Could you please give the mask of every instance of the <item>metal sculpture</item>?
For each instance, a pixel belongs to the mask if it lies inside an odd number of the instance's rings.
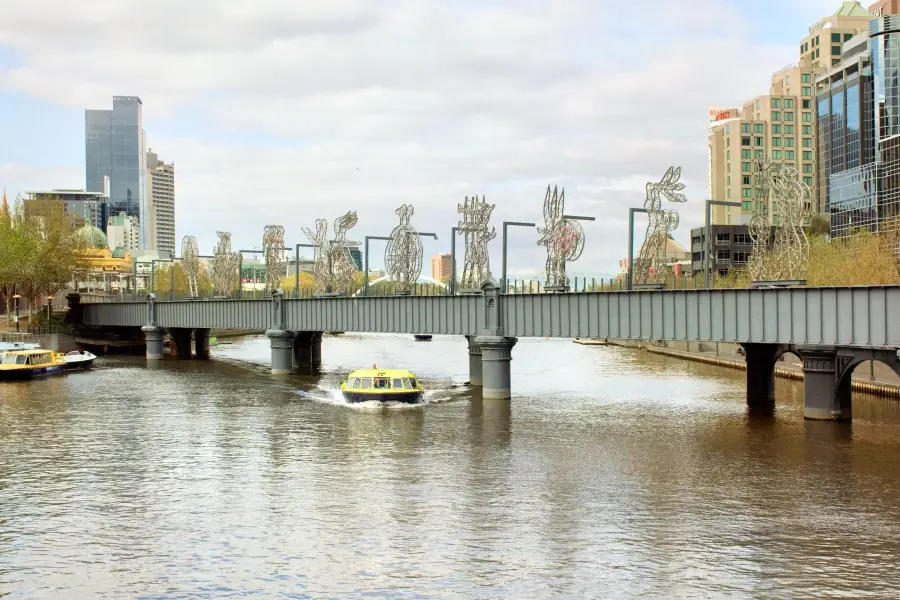
[[[488,230],[489,219],[496,205],[486,203],[483,195],[479,201],[477,194],[471,200],[466,196],[463,204],[458,204],[458,210],[463,216],[463,220],[459,221],[457,230],[464,235],[465,247],[464,267],[460,284],[463,289],[479,289],[482,283],[490,279],[491,275],[488,248],[488,243],[496,237],[496,231],[493,227]]]
[[[187,277],[188,287],[188,295],[191,297],[199,297],[198,288],[197,277],[199,270],[199,254],[196,237],[189,235],[185,235],[182,241],[181,254],[182,258],[181,262],[183,271]]]
[[[265,270],[264,293],[269,294],[280,287],[281,280],[285,273],[286,256],[284,238],[284,227],[279,225],[267,225],[264,227],[263,242],[263,252],[265,260],[266,272]]]
[[[686,186],[680,182],[681,167],[670,166],[659,182],[647,182],[646,187],[646,196],[644,205],[648,215],[648,223],[644,239],[634,271],[634,284],[646,284],[660,278],[665,281],[667,274],[665,262],[665,249],[670,235],[677,229],[679,222],[679,213],[673,209],[662,209],[662,198],[674,203],[684,203],[687,199],[681,192]]]
[[[543,209],[545,227],[536,229],[541,236],[537,243],[547,247],[546,276],[545,289],[550,291],[569,289],[569,280],[565,270],[565,262],[578,260],[583,250],[585,238],[580,222],[564,219],[564,206],[565,202],[564,189],[560,192],[555,185],[552,190],[548,184]]]
[[[217,296],[226,296],[232,293],[237,283],[238,277],[238,269],[241,261],[240,252],[231,252],[231,234],[227,232],[217,232],[218,241],[214,249],[214,257],[212,269],[212,277],[215,290]]]
[[[304,227],[302,229],[307,238],[315,245],[313,273],[317,292],[321,293],[344,288],[351,283],[357,270],[349,251],[350,247],[360,246],[360,242],[346,240],[347,232],[357,224],[358,218],[355,211],[349,211],[334,221],[334,231],[335,237],[332,241],[327,240],[328,222],[324,219],[316,219],[316,232]]]
[[[410,219],[414,212],[414,206],[405,204],[394,212],[400,217],[400,222],[392,232],[385,251],[385,268],[391,281],[396,284],[398,293],[408,293],[421,274],[423,255],[423,246],[417,231],[410,224]]]
[[[809,260],[809,242],[803,227],[810,213],[811,195],[810,187],[801,180],[798,170],[792,165],[772,162],[761,158],[758,165],[757,206],[751,222],[750,233],[754,245],[751,263],[751,275],[754,280],[795,280],[805,278]],[[776,231],[774,243],[770,251],[768,245],[770,236],[769,205],[770,193],[773,207],[772,214]]]

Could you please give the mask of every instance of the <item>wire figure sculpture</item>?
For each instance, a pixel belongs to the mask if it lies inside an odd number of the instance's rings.
[[[263,252],[265,260],[265,270],[264,293],[269,294],[280,287],[281,279],[285,273],[286,256],[284,238],[284,227],[279,225],[266,225],[264,228],[263,241]]]
[[[763,156],[757,158],[753,184],[755,206],[753,208],[753,213],[748,225],[748,232],[751,239],[752,247],[751,253],[748,263],[751,279],[757,281],[766,279],[766,260],[770,247],[771,231],[769,213],[769,196],[773,186],[774,174],[778,166],[767,157]]]
[[[552,190],[548,184],[545,196],[543,212],[545,227],[536,229],[541,236],[536,244],[547,246],[546,277],[545,290],[556,291],[569,289],[569,279],[566,274],[565,265],[567,261],[572,262],[578,259],[583,251],[585,239],[584,231],[578,221],[564,219],[565,191],[559,191],[555,185]]]
[[[684,203],[688,199],[681,192],[686,186],[680,182],[681,167],[670,166],[659,182],[647,182],[646,187],[646,196],[644,206],[648,215],[648,223],[644,239],[634,271],[634,283],[639,285],[653,282],[658,279],[666,280],[665,250],[669,237],[679,226],[679,213],[674,209],[663,209],[662,198],[674,203]]]
[[[214,249],[214,258],[212,268],[212,278],[216,295],[221,297],[231,294],[237,285],[238,277],[238,270],[241,260],[240,253],[231,251],[231,232],[217,232],[218,241]]]
[[[182,241],[181,253],[182,259],[182,269],[187,277],[188,287],[188,296],[195,298],[199,296],[198,289],[197,276],[199,272],[199,254],[196,237],[189,235],[185,235]]]
[[[334,231],[335,237],[332,241],[327,240],[328,224],[327,219],[316,219],[315,224],[316,228],[315,233],[305,226],[302,229],[307,238],[315,245],[313,274],[317,293],[323,293],[338,289],[345,288],[352,282],[356,269],[355,265],[349,252],[349,248],[359,246],[360,242],[346,240],[347,232],[357,224],[358,220],[356,211],[349,211],[334,221]]]
[[[496,231],[493,227],[488,230],[488,226],[491,214],[496,205],[486,203],[483,195],[480,201],[477,195],[470,200],[467,195],[463,204],[458,204],[458,212],[463,215],[463,219],[458,224],[458,232],[465,234],[465,247],[464,266],[460,284],[463,289],[479,289],[482,283],[491,278],[490,262],[488,250],[488,243],[496,237]]]
[[[421,274],[423,255],[423,246],[417,231],[410,224],[411,217],[414,213],[414,206],[405,204],[394,212],[400,217],[400,223],[393,229],[385,251],[385,268],[391,281],[395,283],[399,294],[408,294]]]

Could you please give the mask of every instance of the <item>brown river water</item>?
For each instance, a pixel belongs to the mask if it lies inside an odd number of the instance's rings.
[[[213,346],[211,361],[165,361],[148,365],[141,357],[103,357],[90,372],[34,382],[0,384],[0,597],[9,598],[842,598],[900,598],[900,401],[855,395],[853,424],[805,422],[802,417],[802,382],[778,380],[775,419],[748,418],[742,373],[621,348],[583,346],[564,340],[521,339],[513,351],[513,401],[484,401],[467,387],[466,340],[436,336],[432,342],[414,342],[411,336],[348,335],[324,338],[321,375],[274,377],[268,373],[268,339],[253,337]],[[373,365],[412,369],[429,389],[421,406],[348,406],[336,391],[343,375]]]

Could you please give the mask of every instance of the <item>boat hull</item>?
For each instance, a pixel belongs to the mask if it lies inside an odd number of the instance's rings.
[[[359,403],[372,401],[381,402],[396,402],[412,404],[420,401],[423,392],[421,390],[410,392],[397,392],[373,393],[363,393],[348,391],[344,390],[343,393],[344,398],[350,403]]]
[[[95,358],[90,359],[70,362],[67,361],[65,365],[65,370],[70,371],[87,370],[91,368]]]
[[[31,369],[18,369],[0,370],[0,381],[8,381],[32,379],[61,374],[65,372],[66,368],[65,365],[47,365]]]

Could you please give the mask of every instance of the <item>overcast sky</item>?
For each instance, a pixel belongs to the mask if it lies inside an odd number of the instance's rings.
[[[659,179],[670,164],[682,165],[687,198],[676,238],[687,244],[689,228],[701,225],[707,186],[707,107],[736,105],[767,90],[771,73],[797,59],[799,42],[811,23],[839,8],[841,0],[619,0],[408,0],[379,2],[358,0],[160,0],[150,3],[125,0],[0,0],[0,183],[12,198],[23,189],[84,188],[84,108],[109,109],[114,95],[140,95],[149,147],[176,166],[177,235],[195,234],[203,252],[212,252],[216,230],[232,231],[235,248],[260,245],[265,223],[284,224],[288,243],[304,241],[300,227],[356,209],[360,220],[348,238],[388,234],[398,220],[393,210],[405,202],[416,206],[412,223],[419,231],[437,231],[440,241],[425,241],[426,275],[432,254],[449,250],[450,227],[458,221],[457,205],[466,195],[483,194],[497,206],[492,218],[499,234],[491,250],[493,271],[499,277],[501,220],[540,221],[547,183],[566,188],[566,213],[597,216],[597,223],[585,225],[587,240],[583,256],[568,272],[597,277],[614,275],[627,251],[627,208],[643,204],[645,182]],[[542,273],[545,255],[534,231],[513,229],[510,236],[509,277]],[[380,265],[383,248],[373,245],[373,265]]]

